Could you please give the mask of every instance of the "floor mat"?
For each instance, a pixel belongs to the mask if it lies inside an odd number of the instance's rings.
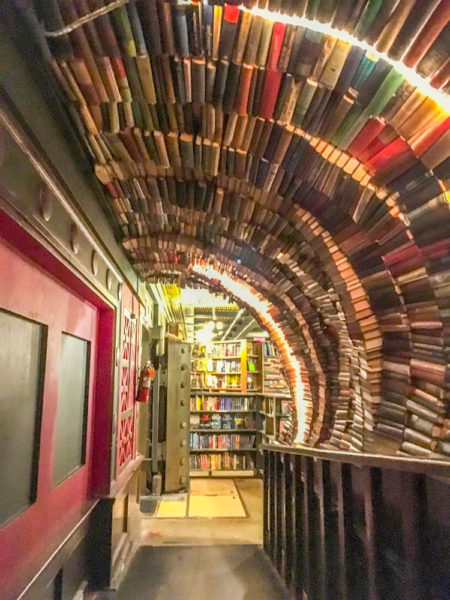
[[[189,517],[217,518],[218,517],[247,517],[246,512],[238,495],[229,495],[194,495],[190,497],[189,504]]]
[[[227,494],[233,494],[237,493],[236,485],[233,480],[219,479],[215,480],[210,478],[191,479],[190,484],[190,496],[195,495],[204,494],[208,495],[213,494],[218,494],[222,495]]]
[[[189,494],[180,494],[163,496],[160,501],[155,516],[159,518],[221,518],[248,517],[236,486],[233,480],[223,480],[201,479],[191,481],[191,489]]]
[[[191,482],[191,491],[189,501],[188,511],[189,517],[206,518],[229,517],[246,517],[247,515],[235,484],[233,480],[197,480]]]
[[[163,496],[160,501],[157,509],[156,516],[158,518],[182,518],[186,517],[187,507],[187,494],[181,495]]]

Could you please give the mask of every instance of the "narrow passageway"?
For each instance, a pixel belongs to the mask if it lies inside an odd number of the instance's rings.
[[[274,573],[271,563],[260,547],[248,544],[244,545],[209,546],[147,547],[140,548],[118,593],[117,600],[287,600],[289,596]]]
[[[138,550],[129,570],[119,589],[117,599],[125,600],[284,600],[289,597],[269,560],[262,550],[262,483],[261,479],[205,478],[193,478],[190,483],[190,494],[163,495],[153,517],[142,518],[141,529],[141,546]]]

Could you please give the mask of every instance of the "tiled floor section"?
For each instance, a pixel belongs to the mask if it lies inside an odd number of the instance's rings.
[[[260,548],[250,545],[223,546],[217,545],[213,547],[141,547],[138,551],[129,571],[119,589],[117,600],[285,600],[289,598],[280,581],[275,575],[268,559]]]
[[[187,511],[180,503],[174,502],[178,507],[168,507],[167,517],[163,518],[154,517],[142,519],[142,545],[176,545],[187,546],[225,544],[262,544],[262,481],[257,479],[235,479],[235,484],[247,516],[207,518],[202,517],[180,518],[174,517],[172,513]],[[228,480],[208,479],[192,479],[191,484],[191,500],[198,496],[207,496],[212,493],[221,496],[225,496],[230,493],[232,481]]]

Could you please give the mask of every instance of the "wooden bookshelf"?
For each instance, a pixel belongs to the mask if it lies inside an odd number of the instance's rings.
[[[283,398],[276,396],[272,396],[266,393],[261,400],[261,408],[258,412],[260,420],[260,425],[258,430],[261,435],[260,443],[272,443],[277,442],[280,435],[284,430],[284,425],[290,417],[292,399],[288,395]]]
[[[261,405],[261,398],[247,393],[236,393],[231,396],[223,393],[219,395],[192,391],[191,395],[190,442],[190,462],[191,472],[206,477],[223,473],[227,476],[233,473],[245,472],[254,474],[256,459],[256,445],[257,437],[258,411]],[[205,445],[214,446],[204,448],[200,447],[206,441]],[[215,447],[227,444],[233,447]]]
[[[199,469],[197,470],[190,470],[190,477],[200,477],[233,478],[247,478],[255,476],[255,470],[240,470],[236,469],[228,470],[211,470],[205,473],[205,471]]]
[[[270,339],[262,343],[262,361],[261,361],[263,372],[262,380],[263,392],[267,394],[285,395],[290,396],[289,386],[282,363],[281,358],[275,345]]]
[[[262,343],[244,340],[230,342],[218,342],[213,344],[210,352],[192,356],[191,385],[191,390],[199,390],[199,384],[202,391],[230,393],[230,392],[245,393],[261,392],[263,384]]]

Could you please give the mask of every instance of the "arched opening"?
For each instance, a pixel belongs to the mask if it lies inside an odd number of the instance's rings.
[[[141,494],[158,487],[158,463],[179,448],[184,421],[174,417],[160,422],[158,411],[135,405],[139,357],[157,362],[154,390],[162,391],[163,413],[181,390],[189,370],[186,347],[164,333],[151,285],[200,286],[228,296],[268,330],[283,360],[295,407],[295,436],[265,449],[265,550],[297,598],[441,598],[441,566],[426,571],[425,564],[443,565],[439,542],[443,526],[441,475],[450,454],[448,383],[449,75],[448,43],[450,8],[448,0],[118,0],[7,0],[2,3],[0,128],[0,210],[35,240],[29,258],[37,264],[48,249],[55,273],[63,263],[76,296],[82,285],[111,312],[92,339],[107,340],[95,384],[107,390],[95,415],[94,456],[102,481],[97,487],[93,470],[93,496],[110,545],[98,553],[100,587],[108,587],[124,566]],[[26,538],[26,522],[47,534],[39,547],[62,548],[62,525],[53,539],[45,496],[38,496],[44,520],[33,517],[34,505],[5,528],[13,581],[4,582],[12,598],[22,592],[31,566],[9,549],[18,532]],[[180,362],[180,389],[170,391],[165,344]],[[54,589],[42,582],[47,594],[63,598],[67,586],[63,568],[54,579],[57,560],[49,569]],[[53,461],[53,416],[44,410],[47,456]],[[150,456],[145,425],[159,426]],[[88,520],[90,496],[85,489],[79,499]],[[174,478],[185,478],[186,462],[178,463]],[[168,422],[173,426],[162,441],[159,434]],[[45,298],[39,304],[50,312],[53,304]],[[144,482],[140,475],[150,468],[152,477]]]

